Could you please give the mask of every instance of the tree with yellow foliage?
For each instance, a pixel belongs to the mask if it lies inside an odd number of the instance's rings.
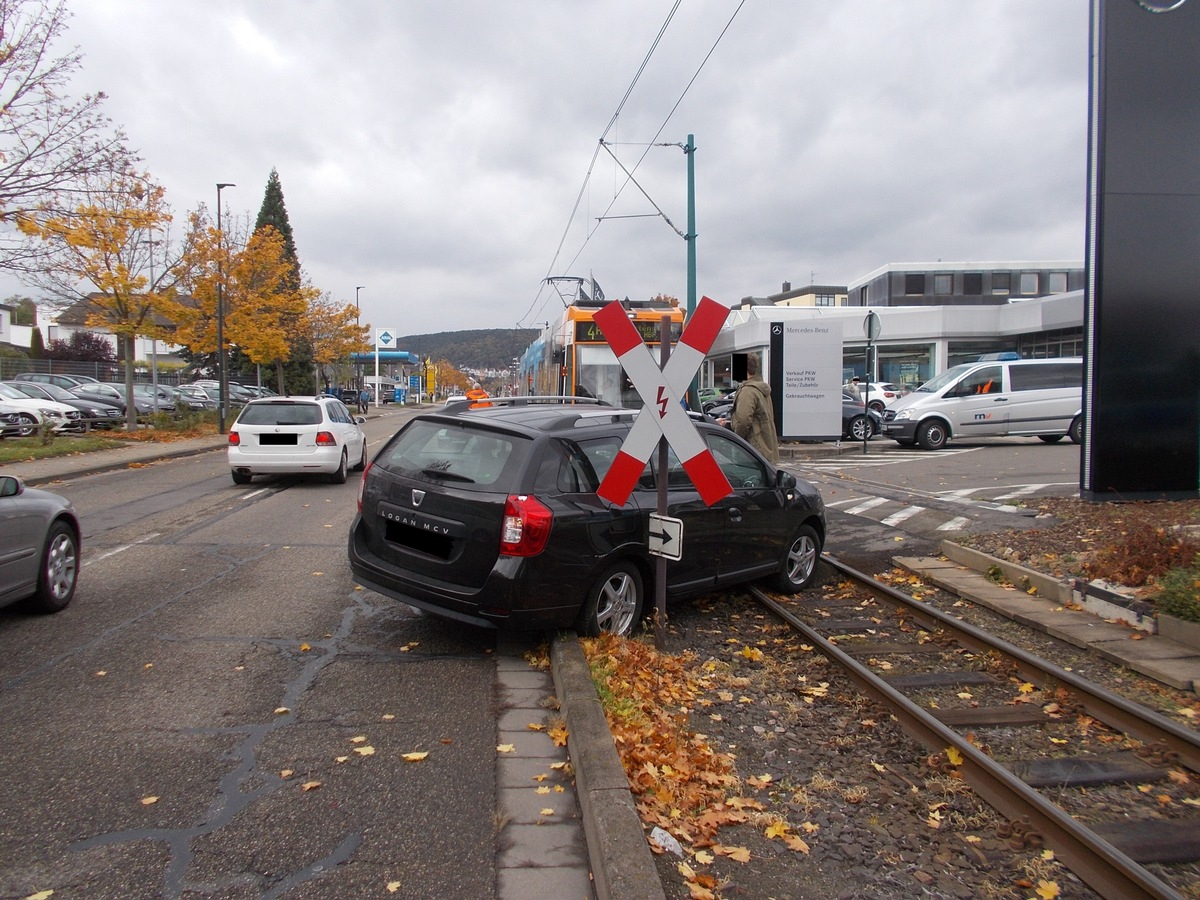
[[[347,358],[354,352],[365,352],[370,349],[367,338],[371,326],[356,324],[359,310],[352,304],[340,304],[332,300],[328,293],[322,293],[308,305],[308,309],[298,324],[301,337],[310,346],[315,369],[314,382],[316,393],[321,391],[321,367],[330,367]]]
[[[29,277],[53,295],[65,301],[85,299],[87,304],[86,326],[115,334],[125,365],[127,425],[130,430],[136,429],[136,410],[132,394],[135,337],[164,338],[171,337],[171,323],[166,313],[173,307],[172,290],[150,282],[157,255],[161,263],[160,272],[172,271],[174,263],[164,257],[167,241],[156,241],[153,236],[164,231],[172,219],[163,188],[152,181],[149,174],[125,170],[83,186],[84,200],[72,211],[58,214],[25,212],[16,217],[17,226],[28,239],[41,244],[42,268]]]
[[[192,229],[194,237],[180,271],[187,296],[179,299],[171,313],[179,327],[173,340],[188,347],[194,355],[217,355],[217,285],[221,284],[224,315],[223,333],[227,348],[234,345],[255,364],[275,366],[280,393],[284,393],[282,367],[292,354],[293,340],[309,303],[316,299],[319,292],[307,283],[293,287],[293,266],[286,253],[284,238],[270,225],[252,233],[241,250],[233,248],[228,236],[208,224],[202,212],[193,216]]]

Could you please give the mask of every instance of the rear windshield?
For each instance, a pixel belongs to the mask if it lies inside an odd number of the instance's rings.
[[[451,425],[415,419],[374,461],[373,465],[410,477],[425,480],[441,480],[454,484],[490,486],[499,482],[509,483],[528,443],[514,436],[455,424]]]
[[[291,426],[320,424],[322,420],[322,412],[319,404],[290,402],[280,403],[269,402],[247,405],[238,418],[238,424],[251,425],[272,425]]]

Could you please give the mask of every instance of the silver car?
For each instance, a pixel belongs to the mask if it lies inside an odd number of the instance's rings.
[[[80,529],[77,514],[69,501],[55,493],[27,487],[16,476],[0,476],[0,606],[27,599],[32,610],[45,613],[59,612],[69,604],[74,594],[79,573],[81,550]]]

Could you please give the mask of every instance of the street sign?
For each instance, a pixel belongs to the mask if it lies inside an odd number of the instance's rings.
[[[383,328],[377,328],[375,331],[375,346],[376,350],[388,350],[393,349],[396,345],[397,337],[395,329]]]
[[[661,369],[618,300],[600,309],[594,316],[623,368],[644,402],[622,446],[596,492],[600,497],[622,505],[627,502],[660,438],[665,438],[682,463],[683,467],[705,503],[710,506],[732,493],[732,488],[681,403],[695,373],[718,334],[730,310],[705,296],[687,323],[665,367]]]
[[[682,553],[682,543],[683,523],[681,519],[651,513],[648,518],[649,528],[648,553],[677,561],[681,559]]]

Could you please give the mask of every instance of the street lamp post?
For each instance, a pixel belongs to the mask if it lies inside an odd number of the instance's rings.
[[[364,286],[356,286],[356,325],[359,321],[360,313],[359,292],[366,287]]]
[[[356,286],[356,326],[359,324],[360,316],[359,292],[366,286]],[[362,374],[362,362],[357,363],[358,375],[358,383],[357,387],[360,393],[364,388],[364,380]],[[377,377],[375,386],[376,402],[376,406],[378,407],[379,382]],[[378,356],[376,357],[376,370],[378,370]],[[376,376],[378,376],[378,371],[376,371]]]
[[[227,376],[224,353],[223,258],[223,234],[221,218],[221,192],[223,188],[237,186],[232,183],[217,183],[217,215],[218,259],[217,306],[217,354],[219,402],[218,417],[219,433],[226,434],[226,420],[228,409],[228,391]]]

